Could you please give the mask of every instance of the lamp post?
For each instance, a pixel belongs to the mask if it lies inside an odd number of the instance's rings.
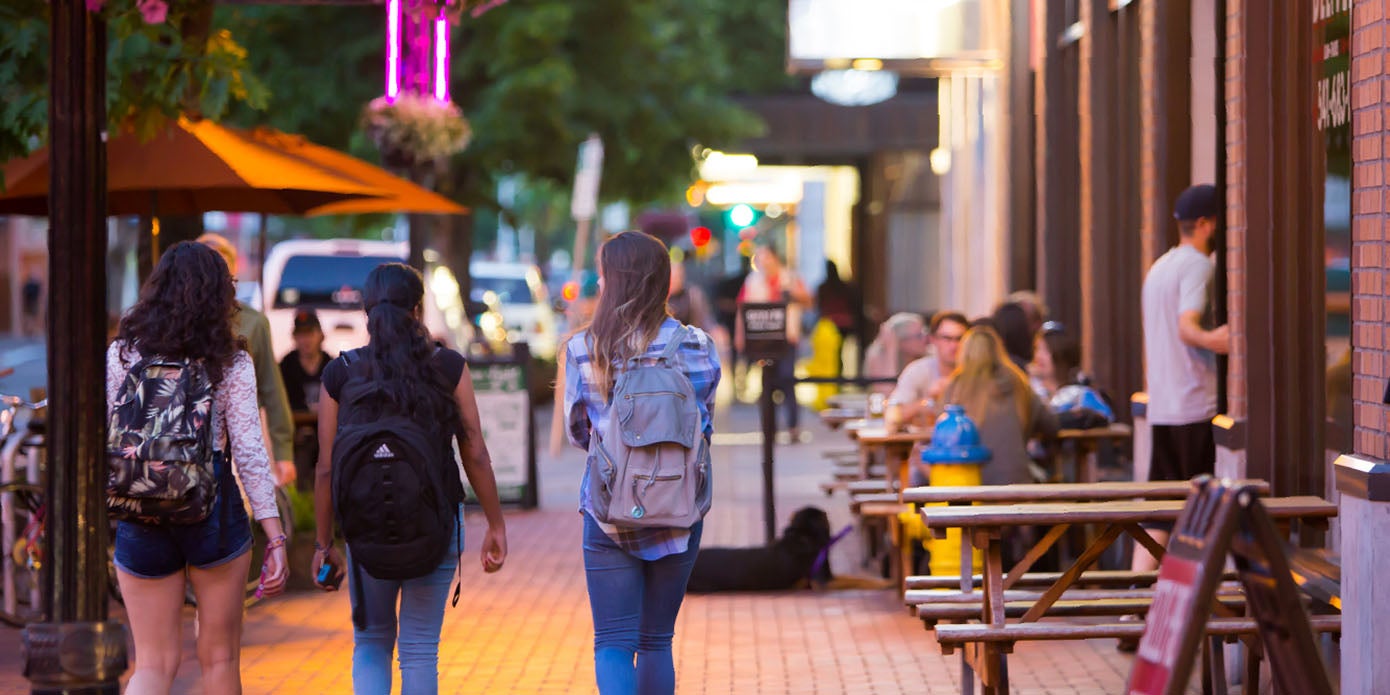
[[[48,381],[50,388],[46,518],[43,622],[27,626],[23,635],[25,674],[35,695],[116,695],[126,664],[124,625],[107,620],[104,408],[104,348],[106,332],[106,169],[104,140],[106,35],[103,21],[80,0],[51,0],[50,103],[51,164],[49,257],[51,286],[63,289],[49,294]]]

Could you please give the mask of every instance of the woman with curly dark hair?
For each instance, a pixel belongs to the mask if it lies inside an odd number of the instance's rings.
[[[208,374],[213,394],[212,436],[217,493],[209,515],[201,522],[184,525],[151,524],[121,520],[114,540],[117,575],[135,643],[138,663],[125,692],[139,695],[169,693],[181,660],[181,626],[186,571],[198,601],[197,646],[203,690],[208,693],[240,693],[239,653],[245,586],[251,560],[252,530],[236,483],[238,478],[269,541],[262,576],[262,593],[270,596],[283,590],[287,576],[285,538],[273,496],[274,483],[263,441],[252,360],[232,331],[232,320],[237,308],[234,285],[226,263],[215,251],[198,243],[182,242],[165,251],[135,305],[120,322],[116,339],[107,350],[106,381],[108,415],[131,368],[149,356],[200,363]]]

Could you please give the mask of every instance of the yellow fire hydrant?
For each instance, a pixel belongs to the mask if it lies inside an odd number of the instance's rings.
[[[989,449],[981,445],[978,430],[960,405],[948,405],[936,423],[930,445],[924,448],[921,459],[930,465],[929,482],[930,486],[977,486],[982,484],[981,467],[989,462],[992,455]],[[961,576],[962,546],[961,528],[948,528],[945,538],[935,538],[929,533],[924,533],[924,544],[930,555],[930,573],[935,576]],[[982,555],[980,549],[973,549],[971,555],[972,573],[982,568]]]
[[[829,319],[822,318],[815,325],[810,337],[811,356],[805,365],[807,375],[813,377],[835,377],[839,375],[839,358],[843,341],[838,329]],[[828,405],[828,399],[839,391],[838,386],[826,383],[816,385],[816,397],[813,405],[816,410],[824,410]]]

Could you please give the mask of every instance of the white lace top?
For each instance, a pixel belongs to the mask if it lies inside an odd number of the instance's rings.
[[[230,434],[230,455],[242,487],[250,501],[255,520],[279,516],[274,500],[275,481],[272,474],[264,441],[257,398],[257,384],[252,360],[247,352],[241,352],[224,372],[223,381],[214,390],[216,416],[213,423],[213,437],[219,451],[228,451],[227,441]],[[141,357],[134,351],[122,354],[123,341],[116,341],[108,349],[106,360],[106,397],[108,418],[120,388],[130,369]]]

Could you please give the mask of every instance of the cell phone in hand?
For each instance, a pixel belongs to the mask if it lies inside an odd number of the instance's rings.
[[[334,573],[334,567],[329,563],[325,562],[321,566],[316,578],[317,582],[321,585],[335,589],[339,588],[344,578],[345,573]]]

